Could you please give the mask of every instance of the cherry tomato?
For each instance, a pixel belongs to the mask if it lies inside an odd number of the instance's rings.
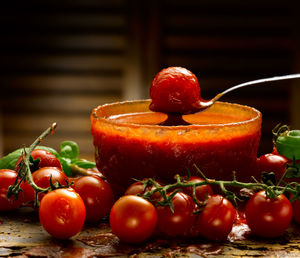
[[[194,223],[195,219],[195,215],[193,213],[195,210],[196,206],[192,198],[188,195],[181,192],[177,192],[171,200],[174,208],[174,213],[170,208],[170,206],[157,206],[158,222],[158,230],[162,233],[167,236],[174,237],[181,237],[185,235],[189,234],[191,228]]]
[[[80,232],[83,226],[85,221],[86,211],[84,203],[80,196],[71,188],[60,188],[62,189],[57,189],[50,192],[45,195],[40,204],[39,211],[39,215],[40,221],[44,229],[52,236],[56,238],[62,239],[66,239],[71,237],[75,235]]]
[[[286,230],[289,226],[292,218],[292,207],[290,201],[282,194],[275,198],[271,198],[267,197],[265,191],[260,191],[252,196],[248,202],[245,211],[247,223],[253,233],[259,236],[266,237],[276,237],[282,235]]]
[[[157,221],[157,215],[155,207],[148,201],[139,196],[131,195],[127,195],[120,198],[113,206],[110,213],[110,225],[112,232],[118,236],[122,241],[130,243],[137,243],[142,242],[151,236],[154,231],[156,227]]]
[[[226,240],[229,233],[231,232],[234,220],[236,216],[236,211],[233,206],[229,200],[220,195],[212,195],[207,199],[207,203],[203,210],[199,215],[196,222],[196,229],[200,235],[210,240],[219,241]]]
[[[292,202],[293,216],[293,217],[296,222],[300,224],[300,200],[296,200]]]
[[[98,176],[82,176],[75,180],[73,187],[77,193],[81,196],[85,204],[86,210],[86,220],[90,222],[96,222],[108,214],[113,204],[114,200],[112,189],[108,183]]]
[[[197,104],[200,99],[200,89],[199,84],[197,78],[193,73],[186,69],[181,67],[170,67],[160,71],[153,80],[150,89],[150,96],[152,100],[150,107],[151,110],[161,112],[167,113],[171,112],[176,113],[190,113],[197,110]]]
[[[34,162],[33,163],[30,167],[31,172],[33,172],[40,168],[45,167],[56,167],[62,170],[62,167],[59,161],[55,155],[48,151],[41,149],[34,149],[31,154],[31,158],[32,157]],[[23,156],[21,156],[17,161],[15,167],[15,169],[18,173],[19,169],[19,165],[23,158]]]
[[[156,187],[154,185],[150,186],[147,186],[144,190],[144,184],[141,182],[134,182],[134,183],[130,185],[127,189],[124,194],[127,195],[143,195],[146,191],[150,191],[155,189]],[[151,199],[153,200],[157,200],[161,198],[161,194],[159,192],[155,192],[152,196]],[[158,183],[159,187],[160,186],[162,185]]]
[[[34,172],[32,175],[32,178],[36,185],[42,188],[46,188],[50,186],[50,177],[51,179],[53,184],[57,182],[58,182],[62,185],[67,185],[68,183],[68,177],[59,169],[55,167],[42,167]],[[24,192],[25,198],[24,202],[27,202],[34,201],[35,197],[35,192],[32,187],[27,183],[29,182],[25,182],[21,186]],[[39,200],[41,200],[41,198],[45,195],[42,193],[40,194],[39,195]]]
[[[200,185],[202,186],[197,186],[195,189],[195,193],[198,200],[201,201],[205,201],[205,199],[212,195],[213,195],[213,191],[210,185]],[[185,187],[182,191],[192,197],[193,195],[193,188],[191,187]],[[194,177],[189,177],[191,178],[187,181],[190,182],[203,182],[203,179],[202,179],[198,177],[192,176]]]
[[[261,156],[257,159],[257,166],[260,173],[265,172],[274,172],[275,174],[276,180],[279,181],[282,176],[285,172],[288,159],[280,155],[276,155],[276,154],[271,153],[269,154],[265,154]]]
[[[8,169],[0,169],[0,211],[6,211],[15,209],[19,207],[20,207],[23,202],[23,192],[19,193],[17,200],[16,197],[12,195],[8,200],[7,198],[7,194],[9,186],[14,184],[18,174],[17,173],[16,171]]]

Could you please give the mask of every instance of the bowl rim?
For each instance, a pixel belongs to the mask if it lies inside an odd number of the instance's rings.
[[[128,100],[103,104],[96,107],[92,110],[91,117],[91,122],[95,119],[98,121],[102,121],[108,124],[115,125],[122,127],[127,127],[129,126],[133,128],[147,128],[165,130],[163,129],[172,130],[187,130],[204,128],[214,128],[225,127],[241,126],[261,119],[262,115],[260,111],[253,107],[247,105],[243,105],[234,103],[219,101],[214,102],[217,104],[228,105],[246,109],[247,109],[257,114],[252,118],[247,120],[236,122],[229,123],[213,124],[199,124],[183,125],[173,126],[151,125],[137,124],[133,123],[121,122],[113,120],[110,120],[105,117],[100,117],[96,114],[99,109],[106,108],[111,106],[122,105],[140,103],[144,103],[151,102],[151,99],[142,99],[140,100]],[[149,110],[150,113],[154,111]]]

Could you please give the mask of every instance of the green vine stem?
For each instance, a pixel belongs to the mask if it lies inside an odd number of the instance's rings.
[[[22,160],[19,165],[19,170],[18,175],[13,185],[10,186],[8,190],[7,197],[8,198],[13,195],[17,198],[19,193],[22,192],[21,185],[22,182],[26,182],[27,181],[29,185],[33,188],[36,194],[36,196],[33,207],[37,207],[39,206],[39,202],[38,197],[39,193],[45,193],[52,190],[59,188],[64,188],[69,187],[69,185],[65,186],[63,186],[58,182],[53,184],[51,176],[50,179],[50,186],[47,188],[42,188],[36,185],[34,181],[33,180],[30,169],[30,156],[32,151],[40,144],[43,139],[49,135],[54,133],[56,127],[56,123],[53,123],[50,127],[43,132],[30,146],[27,152],[25,148],[24,147],[23,154],[24,158]]]
[[[152,179],[147,179],[141,182],[147,185],[155,185],[151,190],[145,192],[142,197],[148,200],[157,192],[161,192],[160,193],[163,199],[162,201],[157,201],[156,204],[164,206],[173,205],[171,201],[174,194],[186,187],[192,187],[193,191],[193,198],[196,204],[201,207],[202,203],[196,198],[195,190],[197,186],[206,185],[214,185],[218,186],[227,198],[232,200],[236,203],[237,200],[241,199],[236,195],[237,194],[226,189],[226,187],[234,187],[242,189],[250,189],[256,191],[260,190],[264,190],[269,198],[275,198],[279,195],[283,193],[288,193],[292,194],[294,199],[300,199],[300,185],[296,182],[287,183],[287,184],[283,186],[279,185],[271,185],[264,182],[260,182],[256,180],[253,182],[240,182],[236,180],[235,175],[233,176],[233,180],[231,181],[208,179],[200,170],[197,166],[195,166],[198,172],[204,180],[200,182],[196,182],[188,181],[189,177],[185,178],[178,175],[175,176],[176,182],[172,184],[161,186]],[[174,191],[171,195],[167,195],[172,191]]]

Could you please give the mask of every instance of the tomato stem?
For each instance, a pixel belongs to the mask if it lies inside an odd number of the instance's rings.
[[[142,182],[148,186],[151,185],[156,186],[146,192],[141,196],[149,200],[156,192],[160,192],[161,196],[163,197],[163,201],[157,201],[156,204],[158,205],[165,206],[170,205],[170,208],[172,208],[172,203],[171,201],[174,195],[183,188],[188,187],[192,187],[193,191],[193,198],[196,204],[200,206],[204,205],[196,198],[195,190],[197,186],[208,185],[214,185],[219,186],[222,191],[226,196],[227,198],[233,200],[235,203],[242,200],[234,193],[226,189],[226,187],[233,187],[243,189],[264,190],[269,198],[275,198],[279,195],[286,192],[290,193],[294,196],[300,196],[300,185],[296,182],[288,183],[284,186],[278,185],[269,185],[263,182],[260,182],[255,179],[254,178],[254,182],[241,182],[237,181],[234,174],[232,181],[216,180],[209,179],[196,167],[199,172],[203,177],[203,181],[199,182],[187,181],[185,177],[182,177],[178,175],[175,176],[176,182],[172,184],[161,186],[152,179],[147,179]],[[166,195],[171,192],[173,194]],[[176,190],[173,192],[171,191]]]
[[[8,190],[7,197],[8,198],[12,195],[13,195],[17,196],[20,191],[22,191],[21,187],[20,186],[23,181],[25,182],[27,181],[30,186],[34,189],[35,193],[34,207],[38,207],[39,205],[38,195],[42,192],[45,193],[51,190],[53,190],[59,188],[64,188],[69,187],[69,185],[65,186],[63,186],[60,184],[55,183],[54,185],[52,182],[52,178],[50,178],[50,186],[47,188],[42,188],[36,185],[34,181],[33,180],[30,169],[30,160],[31,152],[39,145],[42,140],[50,134],[53,134],[56,127],[56,123],[53,123],[50,127],[43,132],[30,146],[27,152],[25,148],[24,149],[22,155],[24,156],[19,165],[19,170],[18,175],[13,185],[10,186]]]

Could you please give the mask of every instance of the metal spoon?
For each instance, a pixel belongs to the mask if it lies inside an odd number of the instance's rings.
[[[291,75],[277,76],[268,78],[260,79],[255,80],[239,84],[229,88],[226,90],[216,95],[215,97],[208,101],[202,100],[199,101],[199,110],[197,111],[202,111],[210,107],[211,106],[218,100],[227,93],[232,91],[243,87],[252,85],[257,84],[274,81],[284,80],[291,79],[300,78],[300,74],[289,74]]]
[[[243,83],[233,86],[218,94],[213,98],[210,100],[203,100],[201,99],[198,104],[198,108],[197,112],[203,111],[210,107],[218,100],[223,96],[228,93],[234,90],[244,87],[256,84],[259,84],[267,82],[283,80],[300,78],[300,74],[292,74],[288,75],[278,76],[268,78],[260,79],[255,80]],[[163,122],[159,125],[169,126],[178,125],[188,125],[190,124],[183,120],[182,115],[183,114],[177,113],[168,113],[168,118]]]

